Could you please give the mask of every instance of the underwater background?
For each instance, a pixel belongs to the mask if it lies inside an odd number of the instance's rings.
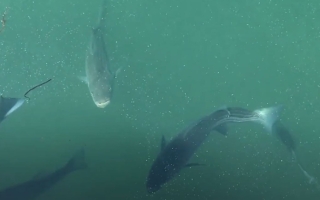
[[[31,179],[38,172],[50,172],[62,166],[78,148],[84,147],[89,169],[72,173],[37,199],[41,200],[68,199],[87,200],[114,199],[129,200],[133,199],[146,200],[210,199],[227,200],[257,199],[266,200],[315,200],[320,198],[320,192],[310,185],[297,166],[291,160],[291,155],[280,141],[258,125],[251,124],[231,126],[227,137],[214,132],[191,160],[207,165],[183,170],[179,175],[153,196],[146,193],[145,183],[148,172],[160,149],[161,137],[171,138],[195,120],[223,106],[238,106],[254,110],[260,108],[282,104],[286,107],[280,118],[291,131],[298,143],[297,153],[308,172],[320,179],[320,114],[319,110],[320,78],[320,2],[315,0],[300,1],[296,0],[266,1],[240,0],[204,0],[200,1],[162,0],[109,0],[106,40],[112,71],[123,67],[116,80],[113,99],[110,105],[104,109],[97,108],[93,103],[87,86],[76,78],[85,74],[85,52],[87,48],[91,29],[97,22],[102,0],[65,0],[0,0],[0,13],[4,13],[9,6],[5,29],[0,34],[0,91],[4,97],[21,97],[30,88],[50,78],[51,82],[29,94],[31,100],[0,124],[0,190]]]

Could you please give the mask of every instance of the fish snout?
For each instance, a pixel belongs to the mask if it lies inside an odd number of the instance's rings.
[[[99,108],[104,108],[108,105],[110,104],[110,100],[106,100],[102,102],[95,102],[96,106]]]

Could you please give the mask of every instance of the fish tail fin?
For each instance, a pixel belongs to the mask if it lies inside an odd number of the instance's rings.
[[[24,99],[18,98],[12,98],[0,96],[0,116],[6,117],[19,108],[25,101]]]
[[[275,122],[279,119],[279,116],[282,110],[283,110],[283,106],[282,105],[276,106],[265,108],[264,108],[257,110],[253,111],[258,115],[260,123],[266,128],[269,133],[272,133],[273,126]]]
[[[84,148],[80,148],[82,149],[78,150],[68,162],[66,166],[70,171],[74,171],[88,168],[87,164],[85,160],[85,152]]]
[[[298,165],[300,169],[304,175],[307,179],[309,184],[314,185],[318,191],[319,189],[320,191],[320,184],[319,184],[317,179],[309,174],[302,166],[299,162]]]
[[[98,22],[98,26],[100,29],[105,27],[106,23],[107,11],[107,0],[102,0],[102,4],[99,16]]]

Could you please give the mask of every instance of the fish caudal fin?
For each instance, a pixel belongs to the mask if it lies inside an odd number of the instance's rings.
[[[101,8],[98,21],[98,27],[103,28],[106,26],[107,10],[107,0],[102,0],[102,4],[100,8]]]
[[[20,98],[9,98],[0,96],[0,117],[2,120],[16,110],[23,104],[25,100]],[[0,121],[1,123],[1,119]]]
[[[85,152],[83,148],[79,149],[81,150],[78,150],[68,162],[66,166],[70,171],[74,171],[88,168],[88,167],[85,160]]]
[[[273,126],[275,122],[279,119],[279,116],[282,110],[283,110],[283,106],[282,105],[271,107],[270,107],[257,110],[253,111],[258,115],[260,123],[267,129],[269,133],[272,133]]]
[[[309,184],[314,185],[318,191],[319,189],[320,191],[320,185],[315,177],[311,176],[301,165],[299,162],[298,165],[300,169],[304,175],[307,179]]]

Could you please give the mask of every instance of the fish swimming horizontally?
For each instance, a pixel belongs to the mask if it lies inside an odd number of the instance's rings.
[[[0,191],[0,200],[32,200],[37,198],[38,196],[54,186],[56,184],[63,179],[72,172],[83,169],[87,168],[85,161],[85,153],[83,148],[75,153],[71,159],[61,168],[52,173],[40,178],[35,178],[26,182],[12,186]]]
[[[85,65],[86,73],[86,77],[80,77],[88,86],[91,96],[95,104],[99,108],[104,108],[110,104],[113,93],[113,89],[114,81],[119,70],[115,74],[110,70],[109,61],[105,44],[104,36],[105,32],[106,4],[106,0],[103,0],[103,3],[99,21],[97,26],[92,29],[92,33],[89,45],[86,54],[86,61]]]
[[[185,167],[197,166],[200,164],[194,163],[189,163],[190,159],[196,151],[203,143],[209,134],[214,130],[223,134],[227,134],[226,123],[232,123],[255,122],[262,124],[270,133],[272,130],[273,124],[277,119],[282,106],[278,106],[251,111],[242,108],[228,107],[220,109],[202,118],[192,125],[182,131],[168,143],[166,141],[164,137],[162,139],[161,150],[151,167],[147,179],[146,186],[148,193],[153,193],[157,191],[166,183],[174,177]]]
[[[18,98],[11,98],[0,96],[0,123],[9,115],[16,110],[21,106],[22,106],[25,101],[24,99]]]

